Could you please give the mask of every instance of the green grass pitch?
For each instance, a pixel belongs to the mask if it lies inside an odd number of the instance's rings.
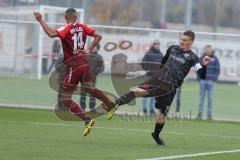
[[[142,121],[138,121],[135,119],[132,121],[116,117],[111,121],[106,120],[106,116],[98,118],[96,124],[88,138],[83,138],[82,135],[84,127],[83,122],[67,122],[59,120],[56,116],[53,111],[47,110],[17,109],[0,108],[0,160],[63,160],[109,160],[122,159],[124,160],[162,158],[167,160],[171,156],[181,160],[224,160],[222,159],[236,160],[240,160],[240,123],[213,121],[167,120],[162,135],[166,143],[166,147],[157,146],[150,136],[150,132],[154,129],[154,120]],[[13,104],[48,105],[56,105],[56,92],[50,89],[48,82],[48,78],[45,77],[40,81],[28,79],[10,78],[0,78],[0,85],[1,90],[0,99],[0,103]],[[215,117],[221,118],[240,119],[240,98],[239,100],[240,87],[236,85],[222,84],[216,84],[214,98],[214,107],[213,112]],[[182,89],[182,105],[181,112],[188,114],[191,109],[193,119],[196,115],[198,100],[198,82],[185,82]],[[114,89],[108,76],[100,76],[97,85],[98,87],[111,93],[115,93]],[[138,100],[136,106],[127,106],[122,109],[126,111],[141,111],[141,100]],[[203,156],[189,157],[183,156],[204,152]],[[222,153],[222,151],[237,151],[233,153]],[[174,113],[175,107],[174,102],[171,109]],[[79,96],[75,96],[74,99],[79,102]],[[214,152],[219,152],[222,154],[214,154]],[[178,158],[179,155],[185,158]]]
[[[83,127],[83,122],[66,122],[58,120],[53,111],[22,109],[16,109],[0,108],[0,160],[44,160],[48,159],[53,160],[57,160],[61,159],[68,160],[93,160],[120,159],[124,160],[171,156],[220,151],[228,151],[240,149],[240,130],[239,123],[199,121],[167,121],[162,135],[166,143],[166,147],[157,146],[150,136],[150,133],[154,125],[154,121],[127,121],[116,117],[111,121],[106,120],[105,116],[97,119],[96,125],[89,136],[85,138],[82,137]],[[196,157],[182,158],[189,160],[217,160],[222,159],[239,160],[240,152],[235,153],[231,153],[200,156]]]

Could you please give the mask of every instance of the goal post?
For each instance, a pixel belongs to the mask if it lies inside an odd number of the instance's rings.
[[[57,27],[65,24],[66,22],[64,18],[65,12],[67,8],[63,7],[59,7],[42,5],[40,6],[32,6],[10,7],[2,8],[0,11],[0,76],[5,77],[13,77],[24,78],[41,79],[43,75],[43,71],[44,67],[48,70],[52,61],[53,56],[53,52],[52,50],[54,39],[50,39],[44,32],[40,25],[38,24],[33,15],[33,12],[39,10],[42,14],[44,19],[50,27],[57,28]],[[84,9],[79,9],[78,7],[77,11],[78,15],[78,19],[80,22],[84,22]]]

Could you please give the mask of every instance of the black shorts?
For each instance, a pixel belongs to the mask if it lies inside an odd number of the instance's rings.
[[[171,92],[174,88],[174,86],[169,82],[161,79],[157,76],[158,77],[154,77],[145,82],[140,85],[139,84],[139,88],[146,90],[150,91],[148,92],[150,93],[146,96],[143,97],[157,97],[165,95]]]
[[[156,102],[155,103],[155,108],[159,109],[160,112],[165,116],[167,116],[168,113],[173,100],[176,93],[176,89],[173,89],[171,92],[165,95],[161,96],[155,98]]]
[[[168,112],[173,100],[176,93],[176,89],[173,83],[171,83],[171,77],[167,74],[165,74],[161,77],[157,76],[152,78],[147,81],[143,83],[139,86],[141,88],[149,91],[149,95],[143,97],[155,97],[156,100],[155,107],[156,108],[160,110],[160,112],[166,116],[168,113]]]

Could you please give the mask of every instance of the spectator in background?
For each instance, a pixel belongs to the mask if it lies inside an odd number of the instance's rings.
[[[142,62],[142,66],[144,70],[148,71],[152,69],[147,68],[147,64],[145,67],[144,63],[157,63],[161,64],[161,63],[163,56],[162,52],[160,50],[160,44],[159,40],[155,40],[150,48],[146,53],[143,58]],[[149,97],[151,98],[142,98],[142,110],[145,115],[147,115],[147,100],[149,99],[150,101],[149,105],[150,107],[150,115],[155,114],[154,107],[155,109],[155,97]],[[149,77],[153,77],[154,75],[154,73],[152,72],[148,72],[147,75]]]
[[[52,62],[48,70],[48,73],[50,73],[52,69],[55,65],[57,61],[58,57],[59,59],[61,48],[61,42],[58,40],[54,40],[52,48],[53,57]]]
[[[32,46],[27,46],[25,49],[25,53],[27,54],[31,54],[33,49],[32,50]]]
[[[67,65],[63,63],[63,56],[61,53],[58,57],[57,61],[56,59],[55,67],[56,71],[58,74],[58,78],[57,82],[58,86],[58,104],[61,104],[62,100],[63,100],[62,97],[63,92],[62,91],[63,88],[62,88],[64,81],[65,75],[67,71]]]
[[[215,56],[211,45],[206,45],[205,48],[205,52],[203,56],[201,58],[201,62],[203,58],[206,55],[210,57],[210,62],[207,67],[207,74],[205,80],[200,80],[200,93],[198,110],[198,114],[197,119],[201,120],[202,119],[204,103],[205,95],[207,91],[208,93],[208,107],[207,118],[208,120],[212,120],[212,101],[214,84],[217,80],[219,76],[220,72],[220,66],[218,58]]]
[[[90,70],[92,74],[92,81],[94,88],[96,84],[96,79],[98,74],[104,71],[104,62],[102,56],[98,53],[100,49],[100,45],[98,44],[90,54],[88,55],[87,56],[89,64]],[[80,102],[81,107],[85,110],[86,108],[86,92],[84,88],[85,87],[81,87],[81,91]],[[90,111],[94,111],[94,110],[96,103],[96,98],[92,96],[90,96],[90,101],[89,105]]]

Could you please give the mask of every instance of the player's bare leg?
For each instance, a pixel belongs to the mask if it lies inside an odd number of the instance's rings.
[[[62,95],[62,99],[63,103],[69,107],[69,110],[77,116],[81,118],[86,124],[86,127],[84,131],[83,136],[87,136],[90,132],[91,129],[94,125],[95,124],[95,120],[90,118],[84,110],[82,109],[81,108],[78,104],[71,100],[72,95],[74,91],[75,90],[67,91],[64,90]]]
[[[92,82],[83,82],[82,84],[85,88],[86,92],[90,93],[90,94],[104,103],[107,107],[103,108],[108,111],[113,108],[114,108],[115,105],[114,102],[110,101],[112,100],[110,99],[99,89],[93,86]]]
[[[69,108],[69,110],[77,116],[81,118],[83,121],[88,122],[90,121],[90,119],[86,113],[86,112],[83,111],[80,106],[71,99],[72,95],[74,91],[63,91],[62,99],[64,104],[66,104]]]
[[[126,94],[122,96],[118,99],[116,100],[116,104],[120,106],[123,105],[130,103],[130,102],[136,98],[137,98],[149,95],[149,91],[138,87],[136,87]]]
[[[128,93],[124,95],[118,99],[116,101],[116,106],[109,111],[108,116],[108,120],[111,120],[114,114],[118,107],[119,106],[130,103],[130,102],[136,98],[137,98],[149,95],[149,91],[138,87],[137,87],[133,89],[131,89],[133,90]]]
[[[156,113],[156,122],[154,132],[151,133],[152,136],[156,143],[159,145],[165,146],[165,145],[164,141],[160,138],[160,133],[162,130],[164,126],[165,122],[165,115],[158,110]]]

